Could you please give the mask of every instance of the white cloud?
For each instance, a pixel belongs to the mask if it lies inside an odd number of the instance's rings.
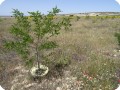
[[[116,2],[120,4],[120,0],[116,0]]]
[[[0,6],[4,1],[6,0],[0,0]]]

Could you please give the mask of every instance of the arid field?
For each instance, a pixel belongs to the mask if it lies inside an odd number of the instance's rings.
[[[24,61],[13,51],[7,51],[4,47],[4,43],[6,39],[11,39],[12,35],[9,33],[11,25],[15,22],[15,18],[0,18],[0,85],[6,90],[115,90],[120,82],[120,47],[118,44],[117,38],[115,37],[115,33],[120,31],[120,17],[118,16],[84,16],[86,17],[71,16],[71,25],[70,30],[61,30],[60,34],[52,38],[52,40],[54,40],[58,43],[59,47],[55,48],[50,61],[47,61],[51,63],[48,66],[50,70],[48,74],[40,80],[34,80],[30,77],[29,72],[29,68],[24,65]]]

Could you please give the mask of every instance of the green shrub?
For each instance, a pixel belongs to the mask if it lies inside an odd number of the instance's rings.
[[[115,33],[115,37],[117,38],[118,44],[120,47],[120,33]]]
[[[2,19],[0,17],[0,22],[2,22]]]
[[[81,16],[76,16],[76,20],[79,21],[80,17]]]

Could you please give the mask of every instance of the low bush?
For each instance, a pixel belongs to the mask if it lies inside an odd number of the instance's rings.
[[[117,38],[118,44],[120,47],[120,33],[115,33],[115,37]]]

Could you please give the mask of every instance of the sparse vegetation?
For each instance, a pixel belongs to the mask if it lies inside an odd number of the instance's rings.
[[[34,89],[38,90],[41,89],[46,90],[44,89],[55,90],[56,88],[60,88],[64,90],[70,89],[71,90],[99,90],[99,89],[104,90],[114,90],[118,87],[120,76],[120,64],[119,60],[120,56],[120,52],[116,49],[120,46],[118,46],[118,41],[114,35],[117,31],[119,34],[120,24],[119,26],[120,20],[119,16],[114,16],[114,20],[111,16],[106,17],[106,16],[97,16],[91,17],[90,15],[88,20],[84,17],[80,17],[80,20],[76,22],[74,20],[76,19],[71,19],[71,21],[72,27],[71,25],[72,30],[68,31],[62,30],[61,29],[60,34],[55,37],[51,37],[50,41],[51,40],[57,42],[58,42],[59,47],[54,49],[54,51],[50,57],[49,58],[54,61],[50,67],[51,71],[48,76],[43,79],[41,83],[37,83],[35,84],[32,82],[34,81],[26,80],[26,72],[23,72],[25,68],[23,65],[24,69],[16,70],[20,73],[10,77],[14,77],[16,76],[17,77],[12,79],[8,79],[4,85],[7,87],[7,81],[14,81],[11,86],[16,85],[16,89],[27,86],[24,88],[30,90]],[[59,64],[64,61],[61,66],[67,65],[69,62],[70,64],[68,67],[64,69],[62,75],[56,78],[53,76],[57,73],[52,71],[54,67],[52,66],[56,64],[54,63],[60,63],[55,67],[59,67]],[[0,23],[0,26],[6,25],[6,22],[8,25],[8,20],[10,24],[8,28],[4,26],[4,32],[0,27],[0,30],[3,36],[2,39],[4,38],[11,37],[9,34],[7,35],[9,27],[13,24],[13,23],[10,22],[10,19],[7,19]],[[11,62],[10,60],[14,60],[15,57],[11,56],[11,58],[9,58],[9,62],[5,58],[3,53],[0,53],[1,54],[0,59],[3,60],[4,58],[4,62],[7,62],[7,66],[12,65],[11,69],[15,71],[14,68],[18,68],[18,64],[13,63],[9,63]],[[95,23],[91,23],[95,17]],[[30,85],[30,87],[27,87],[31,83],[35,85]],[[27,83],[23,84],[24,79]],[[7,57],[12,54],[7,54],[6,58]],[[45,60],[49,63],[51,61],[47,60]],[[22,77],[18,77],[19,75],[23,75]],[[44,54],[49,54],[49,49],[47,53]],[[0,49],[4,49],[1,46]],[[14,62],[18,60],[16,58]],[[20,86],[17,86],[18,82]],[[22,63],[22,60],[21,62],[18,63]],[[8,71],[10,71],[9,68]],[[57,18],[56,21],[58,20]],[[14,22],[16,21],[11,21]],[[69,71],[70,73],[67,72]]]

